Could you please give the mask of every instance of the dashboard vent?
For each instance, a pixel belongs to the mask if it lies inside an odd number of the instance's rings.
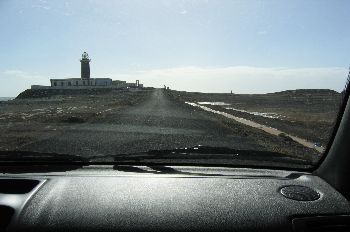
[[[320,198],[320,194],[315,190],[311,188],[304,186],[295,185],[291,185],[289,186],[285,186],[280,189],[280,193],[285,197],[291,199],[299,201],[314,201]]]
[[[15,211],[12,207],[1,205],[0,206],[0,230],[3,231],[9,224],[13,215],[14,215]]]
[[[0,179],[0,193],[5,194],[23,194],[28,193],[34,189],[40,182],[41,181],[29,179]]]
[[[292,220],[293,226],[295,232],[350,232],[350,216],[348,215],[341,215],[337,216],[320,216],[301,218],[296,218]]]

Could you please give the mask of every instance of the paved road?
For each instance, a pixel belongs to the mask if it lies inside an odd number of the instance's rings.
[[[189,147],[197,145],[222,146],[235,148],[239,149],[260,148],[253,139],[237,134],[236,128],[229,127],[217,120],[217,116],[176,101],[171,98],[160,89],[155,89],[143,103],[122,110],[116,109],[110,111],[102,118],[93,123],[73,124],[60,129],[51,137],[29,144],[21,149],[45,152],[52,152],[74,154],[85,156],[114,154],[139,152],[154,149],[170,149],[178,147]]]

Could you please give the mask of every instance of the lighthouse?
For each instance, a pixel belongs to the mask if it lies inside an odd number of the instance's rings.
[[[114,81],[110,78],[90,78],[90,61],[91,61],[87,52],[84,52],[80,60],[81,64],[81,77],[79,78],[53,79],[50,79],[51,85],[50,87],[54,89],[89,89],[96,88],[121,89],[126,88],[124,89],[135,88],[143,88],[143,85],[139,83],[139,80],[136,81],[136,83],[128,83],[125,81]],[[47,86],[32,85],[32,89],[45,89],[49,87]]]
[[[89,64],[90,60],[88,55],[85,51],[82,55],[82,59],[80,60],[81,64],[81,79],[90,79],[90,68]]]

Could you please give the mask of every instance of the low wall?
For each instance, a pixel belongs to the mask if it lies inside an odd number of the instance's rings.
[[[31,89],[58,89],[56,90],[63,89],[116,89],[123,88],[122,86],[118,87],[120,86],[51,86],[43,86],[33,85],[32,84]]]
[[[75,85],[69,86],[51,86],[33,85],[32,84],[31,89],[113,89],[130,88],[137,88],[136,84],[132,83],[122,83],[124,84],[116,85],[106,85],[108,86],[103,85],[99,85],[87,86],[89,85],[83,86],[73,86]],[[140,83],[139,88],[143,88],[143,85],[141,84]]]

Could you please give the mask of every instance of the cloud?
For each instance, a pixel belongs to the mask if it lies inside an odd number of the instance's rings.
[[[5,70],[4,72],[3,70],[1,77],[4,78],[4,77],[8,78],[25,79],[29,79],[33,80],[38,79],[48,79],[43,76],[38,74],[29,73],[21,70]]]
[[[265,35],[269,32],[266,30],[260,30],[262,31],[258,31],[257,34],[260,35]]]
[[[149,86],[161,87],[165,85],[178,90],[208,92],[227,92],[232,91],[236,93],[264,93],[280,91],[290,89],[304,89],[309,88],[314,89],[318,88],[327,89],[332,89],[338,91],[342,91],[344,87],[348,72],[347,68],[335,67],[303,68],[296,68],[274,67],[271,68],[248,66],[212,67],[204,67],[188,66],[183,67],[160,69],[156,69],[137,71],[121,74],[112,75],[113,79],[118,79],[132,81],[138,79],[146,85]]]
[[[2,81],[2,85],[0,87],[0,96],[5,97],[12,97],[16,96],[21,92],[27,89],[31,88],[31,85],[49,85],[49,77],[41,74],[36,73],[32,73],[20,70],[7,70],[3,71],[0,71],[0,80]]]
[[[37,8],[45,10],[50,10],[51,8],[48,4],[46,0],[39,0],[38,3],[39,4],[34,4],[30,6],[33,8]]]
[[[41,5],[34,5],[30,6],[33,8],[37,8],[45,10],[50,10],[51,8],[52,7]]]
[[[116,73],[112,75],[97,73],[93,73],[93,77],[109,77],[113,79],[124,80],[131,82],[138,80],[146,86],[159,87],[168,86],[172,89],[187,91],[210,92],[230,92],[231,90],[235,93],[265,93],[296,89],[331,89],[339,92],[343,90],[346,83],[348,68],[336,67],[297,68],[275,67],[234,66],[224,67],[208,67],[186,66],[182,67],[142,70],[123,73]],[[0,73],[0,78],[3,84],[0,87],[1,96],[14,96],[33,85],[50,85],[49,76],[41,74],[28,72],[21,70],[5,70]],[[57,76],[76,77],[68,74],[57,74]]]
[[[183,15],[187,14],[187,10],[183,9],[183,10],[179,12],[179,13]]]

